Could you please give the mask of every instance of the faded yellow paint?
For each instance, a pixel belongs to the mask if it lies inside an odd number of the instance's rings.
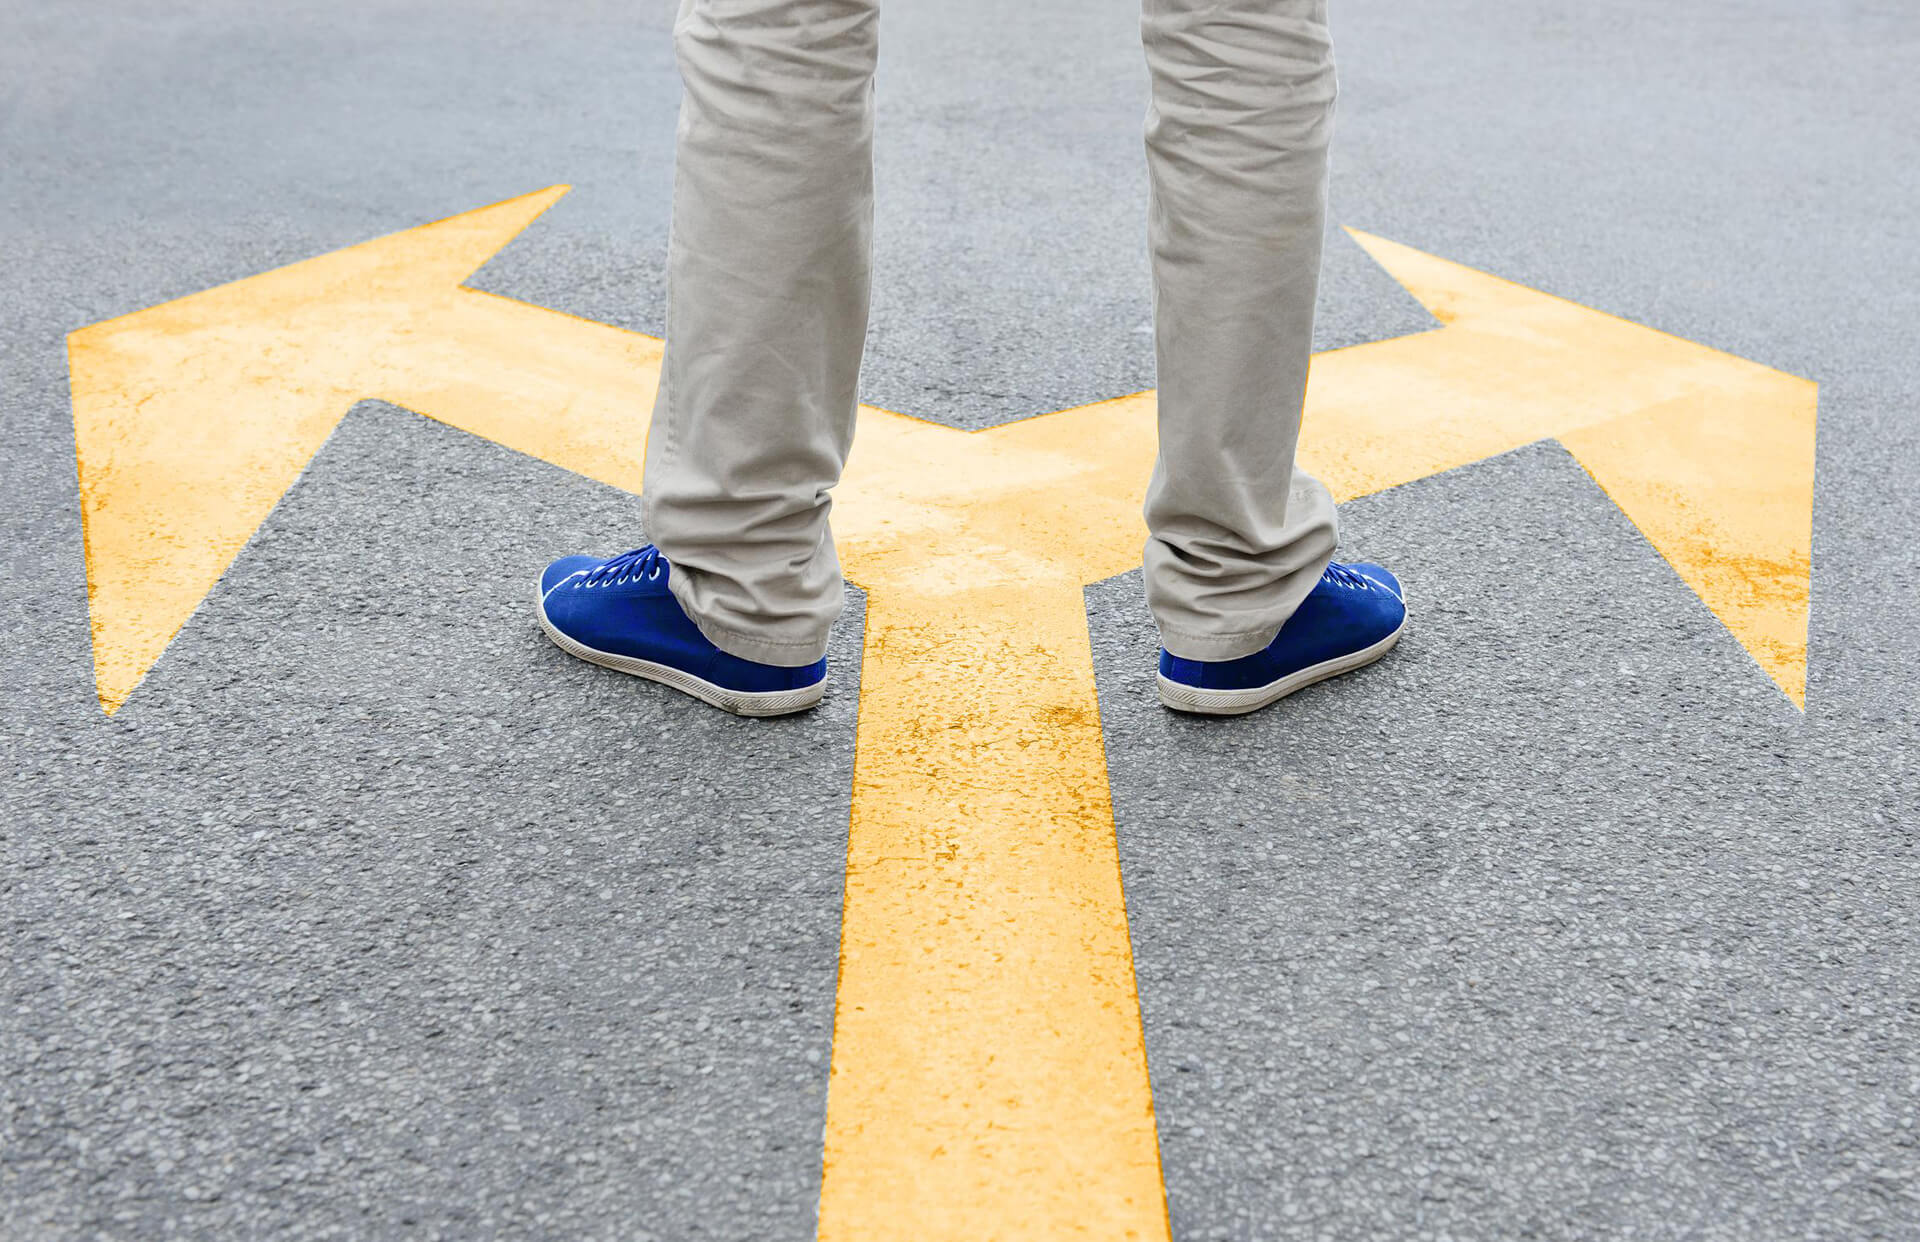
[[[869,591],[820,1230],[832,1239],[1166,1238],[1167,1228],[1081,587],[1137,566],[1145,533],[1139,512],[1155,442],[1153,394],[1141,393],[969,434],[866,406],[834,516],[846,573]],[[99,693],[108,712],[120,704],[355,399],[377,396],[615,486],[637,490],[660,342],[458,285],[563,192],[557,187],[75,332],[71,360]],[[1803,696],[1815,389],[1810,383],[1362,234],[1354,235],[1442,321],[1434,330],[1317,357],[1301,458],[1345,500],[1558,436],[1796,703]]]

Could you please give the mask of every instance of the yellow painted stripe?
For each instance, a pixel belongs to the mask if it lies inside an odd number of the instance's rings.
[[[1079,585],[1041,582],[922,596],[876,592],[867,616],[820,1224],[822,1240],[1165,1239],[1167,1224],[1082,596]]]

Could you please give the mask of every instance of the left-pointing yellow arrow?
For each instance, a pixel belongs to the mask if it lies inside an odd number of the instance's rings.
[[[658,340],[462,287],[463,282],[566,191],[562,185],[322,256],[76,331],[68,340],[98,696],[109,714],[121,705],[356,399],[385,399],[587,476],[637,491],[660,352]]]

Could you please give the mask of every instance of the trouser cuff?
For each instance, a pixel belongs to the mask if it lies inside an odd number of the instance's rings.
[[[739,658],[778,667],[802,667],[816,662],[826,656],[829,634],[824,632],[815,637],[792,640],[773,640],[740,631],[702,616],[689,605],[680,583],[670,577],[668,585],[687,617],[701,634],[722,651]]]
[[[1277,625],[1269,628],[1223,635],[1201,635],[1161,627],[1162,646],[1176,658],[1213,662],[1232,660],[1255,654],[1267,647],[1278,634],[1281,626]]]

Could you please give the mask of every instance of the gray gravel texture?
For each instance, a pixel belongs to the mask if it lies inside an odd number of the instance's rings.
[[[94,707],[63,339],[71,328],[558,181],[579,187],[478,277],[481,288],[658,334],[674,99],[668,4],[194,2],[0,10],[0,495],[5,497],[0,909],[10,942],[0,1043],[0,1237],[75,1238],[804,1238],[812,1233],[860,644],[858,597],[834,641],[838,684],[819,713],[745,723],[560,656],[527,617],[528,578],[550,554],[639,542],[632,499],[387,406],[359,406],[116,718]],[[1391,661],[1235,723],[1172,718],[1151,701],[1152,634],[1131,576],[1087,592],[1175,1234],[1191,1239],[1920,1238],[1920,890],[1915,637],[1920,297],[1920,14],[1891,3],[1357,1],[1334,8],[1344,84],[1333,197],[1337,219],[1822,383],[1809,710],[1797,714],[1567,455],[1549,443],[1346,506],[1346,548],[1404,572],[1417,618]],[[866,399],[970,427],[1150,387],[1136,10],[1116,1],[920,0],[885,13],[876,297]],[[1427,317],[1339,233],[1329,242],[1321,347],[1418,331]]]

